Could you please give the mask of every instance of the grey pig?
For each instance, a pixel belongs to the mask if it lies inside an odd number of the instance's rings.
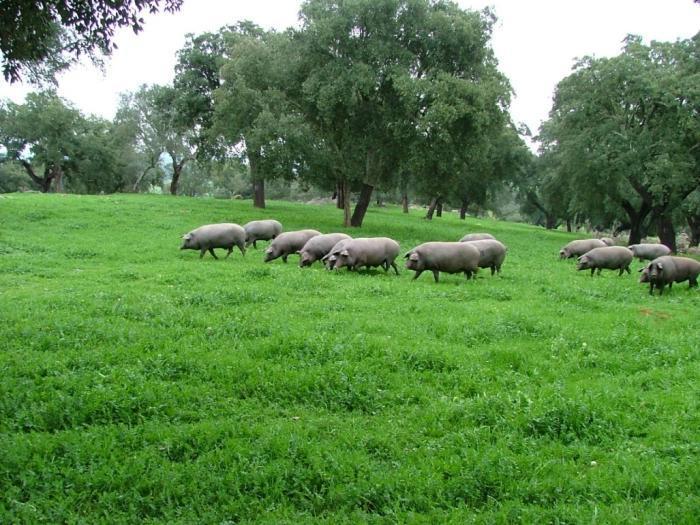
[[[294,231],[281,233],[271,242],[269,247],[265,250],[264,262],[268,262],[280,257],[286,264],[288,255],[296,253],[300,250],[309,239],[320,234],[318,231],[309,229],[304,230]]]
[[[670,255],[671,251],[668,247],[662,244],[654,243],[644,243],[640,244],[635,244],[628,246],[628,247],[638,259],[639,261],[648,260],[652,260],[662,256]]]
[[[584,254],[578,258],[577,271],[591,269],[591,278],[597,269],[600,276],[602,269],[619,269],[619,275],[622,275],[626,270],[629,275],[630,271],[629,266],[633,259],[633,255],[632,251],[625,247],[617,246],[607,246],[605,247],[595,248]]]
[[[585,239],[581,240],[576,240],[572,241],[563,247],[559,253],[561,259],[566,259],[580,256],[595,248],[607,246],[604,242],[599,239]]]
[[[459,242],[467,242],[479,240],[491,239],[495,239],[495,237],[488,233],[472,233],[468,234],[461,238]]]
[[[334,245],[330,251],[322,258],[322,261],[325,265],[327,270],[334,270],[335,266],[338,256],[345,246],[350,239],[346,239],[340,241]]]
[[[497,272],[500,274],[501,267],[506,256],[507,248],[500,241],[493,239],[482,239],[484,240],[468,241],[466,242],[476,247],[479,250],[480,256],[478,267],[483,268],[491,268],[491,275]]]
[[[439,282],[439,272],[454,273],[464,273],[468,280],[478,271],[480,256],[479,249],[471,242],[428,242],[417,246],[405,254],[407,269],[415,271],[413,279],[417,279],[425,270],[432,271],[436,283]]]
[[[257,248],[256,241],[259,240],[271,240],[276,238],[283,230],[282,224],[279,221],[271,219],[265,220],[256,220],[246,223],[243,227],[246,233],[246,247],[253,243],[254,248]]]
[[[315,236],[309,239],[299,252],[300,257],[299,266],[303,267],[312,265],[315,261],[320,259],[327,255],[336,244],[343,240],[347,240],[351,238],[349,235],[342,233],[333,233],[329,234],[324,234]]]
[[[607,237],[603,237],[599,239],[608,246],[615,246],[616,244],[615,240],[613,238]]]
[[[232,223],[220,223],[202,226],[182,236],[183,242],[181,246],[181,250],[187,249],[200,250],[200,258],[202,258],[207,250],[215,259],[219,259],[214,252],[214,248],[224,248],[228,250],[226,258],[231,254],[234,245],[238,247],[243,255],[245,255],[245,231],[240,225]]]
[[[689,288],[698,287],[697,279],[700,274],[700,262],[690,258],[673,256],[661,256],[651,261],[645,268],[641,269],[642,275],[639,283],[650,282],[649,295],[653,294],[654,286],[659,290],[659,295],[663,295],[663,289],[667,283],[671,290],[673,282],[678,282],[689,281]]]
[[[338,253],[335,268],[339,269],[346,266],[351,270],[353,270],[363,266],[367,268],[371,267],[382,266],[386,272],[389,268],[389,266],[393,267],[398,276],[398,269],[394,261],[399,252],[399,244],[392,239],[384,237],[378,237],[376,238],[360,238],[348,240],[342,250]]]

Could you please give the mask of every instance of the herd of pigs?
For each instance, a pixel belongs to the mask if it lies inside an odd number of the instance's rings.
[[[200,259],[208,251],[216,259],[215,249],[227,249],[227,258],[236,245],[244,256],[246,249],[251,244],[257,249],[257,241],[271,241],[265,252],[264,261],[269,262],[280,257],[286,264],[289,254],[299,254],[299,267],[311,266],[318,259],[330,270],[346,267],[352,271],[361,268],[381,267],[387,272],[390,267],[399,275],[395,260],[400,252],[399,243],[387,237],[353,238],[343,233],[322,234],[312,229],[284,232],[281,223],[275,220],[255,220],[242,226],[232,223],[224,223],[204,225],[184,235],[181,249],[200,250]],[[599,275],[603,269],[619,270],[619,275],[630,271],[629,267],[634,257],[651,261],[641,270],[640,283],[650,283],[649,294],[657,287],[661,296],[666,285],[671,288],[673,283],[688,281],[690,288],[697,286],[700,263],[694,259],[670,255],[670,249],[662,244],[637,244],[626,247],[614,245],[612,238],[573,240],[560,250],[560,259],[577,258],[577,270],[591,270],[592,277],[597,269]],[[491,275],[500,271],[507,252],[506,246],[488,233],[471,233],[456,242],[427,242],[414,247],[405,254],[406,268],[415,272],[414,280],[425,271],[431,271],[437,283],[440,273],[464,273],[468,280],[481,268],[491,268]]]

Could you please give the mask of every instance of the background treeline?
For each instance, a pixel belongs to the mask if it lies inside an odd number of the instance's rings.
[[[652,233],[674,249],[679,228],[687,231],[694,245],[700,240],[700,77],[699,36],[678,42],[646,44],[631,35],[617,58],[582,58],[558,85],[550,117],[539,130],[540,154],[534,155],[523,141],[530,131],[513,123],[509,111],[512,87],[500,71],[489,42],[495,18],[491,12],[463,10],[453,3],[422,0],[347,1],[309,0],[302,5],[299,30],[267,31],[247,21],[215,32],[190,36],[178,55],[172,85],[147,85],[123,96],[113,122],[83,114],[49,90],[29,95],[24,104],[0,103],[0,192],[30,189],[87,193],[143,191],[250,198],[257,207],[265,207],[265,197],[309,199],[334,195],[345,225],[361,226],[367,207],[376,200],[428,205],[428,219],[447,205],[463,215],[488,210],[511,219],[520,218],[551,228],[581,226],[630,233],[630,243]]]

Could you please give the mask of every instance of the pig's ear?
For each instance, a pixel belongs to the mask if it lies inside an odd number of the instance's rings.
[[[342,256],[348,256],[349,254],[348,250],[346,249],[345,249],[340,252],[341,257]]]
[[[182,235],[182,239],[186,240],[190,240],[192,237],[193,236],[189,233]]]
[[[409,258],[409,256],[410,256],[412,252],[407,252],[404,256],[404,258]]]
[[[661,263],[657,263],[657,268],[660,270],[664,269],[663,268],[663,264]]]
[[[642,267],[644,268],[640,268],[638,271],[638,272],[642,272],[648,268],[646,267]]]
[[[410,254],[409,260],[416,261],[420,260],[419,259],[419,255],[415,252],[414,252]]]
[[[295,253],[299,255],[301,254],[301,250],[297,250]]]

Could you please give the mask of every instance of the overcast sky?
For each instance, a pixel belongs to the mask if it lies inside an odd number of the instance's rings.
[[[651,40],[672,41],[691,37],[700,30],[700,5],[687,0],[459,0],[460,7],[478,10],[492,5],[498,18],[493,37],[492,45],[502,70],[510,80],[516,93],[510,112],[516,122],[526,124],[536,133],[540,124],[547,117],[556,83],[569,73],[576,58],[587,55],[610,56],[619,54],[624,37],[629,33],[641,35],[647,43]],[[181,10],[175,14],[159,14],[146,17],[145,29],[136,36],[129,29],[119,32],[116,41],[119,48],[107,62],[105,74],[90,66],[77,66],[60,77],[59,94],[84,112],[96,114],[109,119],[113,118],[121,92],[132,91],[142,84],[166,84],[172,81],[176,52],[184,45],[186,34],[211,31],[247,18],[263,27],[281,29],[298,25],[299,0],[185,0]],[[21,102],[32,86],[20,85],[10,86],[0,81],[0,96]]]

